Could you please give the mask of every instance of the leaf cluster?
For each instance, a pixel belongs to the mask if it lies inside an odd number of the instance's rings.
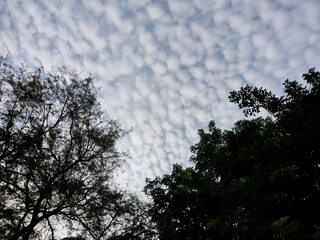
[[[194,163],[194,167],[185,169],[178,165],[174,165],[172,173],[152,180],[148,179],[145,191],[153,200],[152,217],[157,226],[161,239],[318,239],[320,230],[320,223],[319,219],[320,209],[320,104],[320,73],[311,68],[308,73],[302,76],[308,85],[304,86],[295,81],[285,80],[284,85],[285,96],[277,97],[271,92],[265,89],[248,86],[230,93],[230,101],[236,103],[243,109],[245,115],[255,115],[262,107],[272,115],[266,118],[257,117],[251,120],[241,120],[235,123],[233,129],[223,131],[217,127],[214,121],[210,122],[208,127],[209,131],[199,130],[200,141],[190,148],[192,153],[190,160]]]

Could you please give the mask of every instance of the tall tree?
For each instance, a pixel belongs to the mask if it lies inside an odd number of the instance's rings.
[[[238,104],[244,111],[245,115],[255,115],[262,108],[266,109],[272,116],[265,118],[260,117],[250,120],[241,120],[237,122],[232,130],[221,131],[212,120],[209,124],[209,133],[199,129],[200,142],[190,148],[193,154],[190,160],[194,163],[194,167],[185,169],[178,165],[174,165],[172,173],[152,180],[148,179],[145,193],[153,198],[153,206],[150,212],[160,234],[160,239],[320,239],[320,169],[320,73],[311,68],[308,73],[302,76],[308,85],[304,86],[295,81],[285,80],[284,85],[285,96],[278,97],[265,89],[247,86],[230,93],[230,101]]]
[[[56,74],[47,73],[41,67],[38,71],[30,72],[24,67],[18,68],[11,64],[7,58],[0,58],[0,93],[1,97],[0,108],[0,239],[35,239],[46,234],[52,239],[56,239],[58,230],[63,226],[73,233],[81,234],[90,239],[101,239],[109,237],[120,236],[128,231],[129,225],[134,227],[133,219],[143,219],[138,213],[145,208],[123,192],[116,190],[111,183],[111,177],[114,170],[120,166],[125,156],[117,150],[117,142],[127,132],[122,130],[118,122],[107,118],[98,101],[98,93],[91,76],[83,77],[71,70],[62,67]],[[141,236],[136,230],[133,234]]]

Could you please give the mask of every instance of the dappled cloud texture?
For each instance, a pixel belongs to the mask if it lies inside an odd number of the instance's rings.
[[[104,1],[64,0],[22,1],[0,1],[0,50],[2,55],[10,54],[11,59],[18,63],[24,62],[30,67],[44,65],[45,69],[50,71],[52,66],[65,65],[92,73],[97,79],[97,86],[101,86],[101,102],[111,118],[118,119],[126,129],[133,128],[133,132],[123,139],[120,147],[128,153],[130,157],[124,165],[125,172],[117,177],[117,182],[122,185],[128,184],[130,189],[141,190],[146,177],[150,178],[169,172],[173,163],[180,163],[188,167],[189,146],[198,140],[197,129],[206,127],[208,122],[214,118],[220,128],[231,128],[235,120],[243,118],[242,113],[232,104],[228,102],[228,93],[246,84],[265,87],[281,95],[281,84],[284,79],[299,80],[302,74],[312,67],[320,68],[320,2],[313,0],[245,0],[239,1],[217,0],[125,0]]]

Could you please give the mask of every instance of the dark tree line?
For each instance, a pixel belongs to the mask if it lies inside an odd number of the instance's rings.
[[[20,240],[35,239],[59,239],[61,227],[68,230],[69,236],[63,239],[109,239],[113,240],[136,239],[281,239],[320,239],[320,73],[311,68],[303,77],[307,85],[288,80],[284,82],[284,96],[278,97],[266,89],[247,86],[230,93],[229,100],[239,105],[246,116],[254,116],[262,108],[270,112],[270,117],[238,121],[231,130],[220,130],[212,120],[209,124],[209,131],[199,130],[200,141],[191,147],[193,167],[185,168],[176,164],[171,173],[148,181],[144,191],[154,201],[150,204],[140,201],[136,196],[115,188],[112,184],[112,173],[124,162],[124,156],[117,148],[117,143],[126,132],[118,122],[107,118],[98,101],[98,91],[91,76],[83,77],[68,68],[61,68],[54,74],[46,72],[41,68],[36,71],[30,71],[25,67],[16,67],[6,58],[0,58],[0,239]]]
[[[284,96],[278,97],[265,89],[247,86],[230,93],[229,99],[243,109],[245,115],[255,115],[262,108],[268,111],[271,116],[266,118],[257,117],[251,120],[241,120],[235,123],[233,129],[223,131],[217,127],[213,121],[209,123],[209,133],[199,129],[200,141],[190,148],[193,154],[190,160],[194,163],[194,167],[184,169],[181,165],[174,165],[172,173],[151,180],[147,178],[146,194],[152,197],[153,205],[150,211],[153,220],[156,224],[160,239],[302,239],[320,239],[320,73],[312,69],[302,77],[306,82],[305,86],[295,81],[285,80],[284,85]]]
[[[118,122],[107,118],[98,101],[98,93],[91,76],[83,77],[70,69],[62,68],[54,74],[48,73],[41,68],[36,71],[30,71],[25,67],[16,67],[6,58],[0,58],[0,219],[0,239],[14,240],[19,239],[58,239],[61,226],[69,230],[71,235],[79,235],[86,239],[151,239],[151,223],[147,222],[146,205],[133,195],[115,189],[111,183],[112,172],[122,165],[124,158],[123,154],[118,151],[116,144],[125,133]]]

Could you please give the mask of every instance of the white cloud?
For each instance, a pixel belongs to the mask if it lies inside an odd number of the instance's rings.
[[[142,136],[137,132],[138,131],[134,132],[130,134],[131,142],[134,145],[138,147],[142,147],[142,146],[144,143]]]
[[[129,0],[128,3],[129,1],[129,6],[132,7],[142,7],[146,6],[149,1],[150,0]]]
[[[202,80],[204,77],[206,73],[204,68],[200,67],[194,67],[190,69],[190,71],[193,76],[196,80]]]
[[[201,31],[199,36],[203,44],[206,49],[209,49],[215,46],[216,40],[215,40],[217,36],[215,35],[215,31],[212,29],[214,28],[211,28]]]
[[[167,65],[169,70],[175,72],[179,69],[180,65],[180,63],[178,57],[174,55],[172,55],[168,57],[167,61]]]
[[[265,54],[268,61],[273,62],[282,62],[285,55],[285,53],[283,51],[281,46],[278,45],[280,44],[274,41],[269,41],[265,47]]]
[[[299,8],[295,8],[295,14],[299,14],[300,17],[302,22],[303,26],[306,27],[311,30],[314,31],[318,32],[318,24],[320,20],[320,6],[319,2],[315,1],[307,1],[303,2],[299,2]]]
[[[310,48],[305,51],[304,57],[306,61],[310,67],[318,67],[319,69],[320,58],[319,51],[320,53],[320,49],[319,46],[316,52],[314,48]]]
[[[122,18],[121,17],[121,10],[116,6],[112,4],[110,4],[104,7],[106,7],[106,12],[107,18],[111,20],[117,27],[121,27]]]
[[[241,36],[245,36],[249,34],[251,29],[249,24],[246,24],[246,20],[244,15],[239,14],[235,14],[235,15],[228,16],[228,22],[230,26],[233,31],[237,31]]]
[[[164,75],[162,74],[166,73],[166,65],[160,62],[155,62],[157,63],[154,63],[151,67],[153,71],[156,75]]]
[[[131,33],[134,28],[134,24],[128,19],[123,17],[124,14],[123,13],[121,9],[115,4],[110,3],[104,8],[106,8],[105,12],[107,17],[115,26],[119,32],[123,34],[127,34]]]
[[[168,1],[169,6],[172,13],[174,17],[187,18],[192,17],[195,13],[196,12],[195,7],[189,2],[180,0],[177,0],[173,1]]]
[[[220,72],[224,72],[226,69],[226,64],[222,59],[217,56],[213,56],[205,59],[204,63],[206,68],[207,68],[207,71]]]
[[[191,82],[186,82],[188,83],[184,83],[181,90],[181,95],[185,98],[189,100],[189,99],[193,99],[197,97],[198,91],[198,90],[195,86],[195,84]]]
[[[185,66],[191,67],[197,63],[198,62],[198,58],[197,57],[194,53],[190,52],[183,52],[180,56],[180,60],[182,65],[187,65]]]
[[[153,5],[148,5],[146,8],[146,10],[150,18],[150,19],[155,20],[160,18],[163,17],[165,12],[164,11],[159,5],[157,5],[151,4]]]
[[[276,31],[280,31],[286,29],[290,23],[289,21],[289,17],[287,12],[283,11],[279,11],[277,12],[276,12],[274,17],[273,20],[273,24]]]
[[[148,75],[142,74],[136,77],[136,87],[139,92],[140,95],[145,98],[146,97],[152,93],[152,88],[150,87],[154,84],[149,77],[152,75]]]
[[[238,46],[238,53],[239,61],[240,63],[244,61],[251,61],[251,60],[254,55],[254,45],[249,37],[245,37],[240,40],[239,39]]]
[[[121,146],[127,150],[131,156],[125,165],[126,173],[118,175],[118,182],[122,184],[128,182],[131,189],[143,188],[145,176],[153,178],[157,174],[167,173],[175,162],[188,166],[189,146],[198,140],[197,129],[206,127],[208,121],[214,119],[221,128],[231,127],[235,120],[242,118],[242,113],[235,105],[228,102],[229,91],[237,89],[247,83],[257,86],[269,87],[273,91],[280,92],[282,82],[286,77],[297,79],[311,67],[320,66],[319,49],[320,35],[318,29],[320,18],[320,5],[317,1],[309,0],[302,1],[294,0],[264,1],[247,0],[239,1],[213,0],[154,0],[102,1],[94,0],[88,1],[56,1],[35,2],[4,1],[0,7],[1,35],[0,33],[1,54],[6,55],[9,50],[13,60],[19,62],[24,61],[31,66],[41,61],[47,69],[56,64],[86,69],[98,78],[98,85],[102,86],[102,103],[111,117],[118,118],[125,128],[133,127],[135,131],[125,138]]]
[[[154,32],[157,39],[157,40],[161,42],[166,40],[168,36],[168,30],[169,28],[167,24],[162,24],[164,23],[157,22],[155,25],[155,27]]]
[[[205,0],[195,0],[194,3],[195,7],[200,9],[201,10],[203,14],[206,14],[209,10],[210,12],[213,8],[213,6],[212,2]]]
[[[264,48],[266,45],[268,41],[267,37],[263,34],[261,33],[257,33],[252,35],[252,41],[254,45],[257,49]]]
[[[153,34],[149,32],[145,29],[144,28],[140,28],[138,31],[139,40],[142,48],[146,49],[145,50],[148,54],[152,54],[156,52],[157,48],[157,47]]]

